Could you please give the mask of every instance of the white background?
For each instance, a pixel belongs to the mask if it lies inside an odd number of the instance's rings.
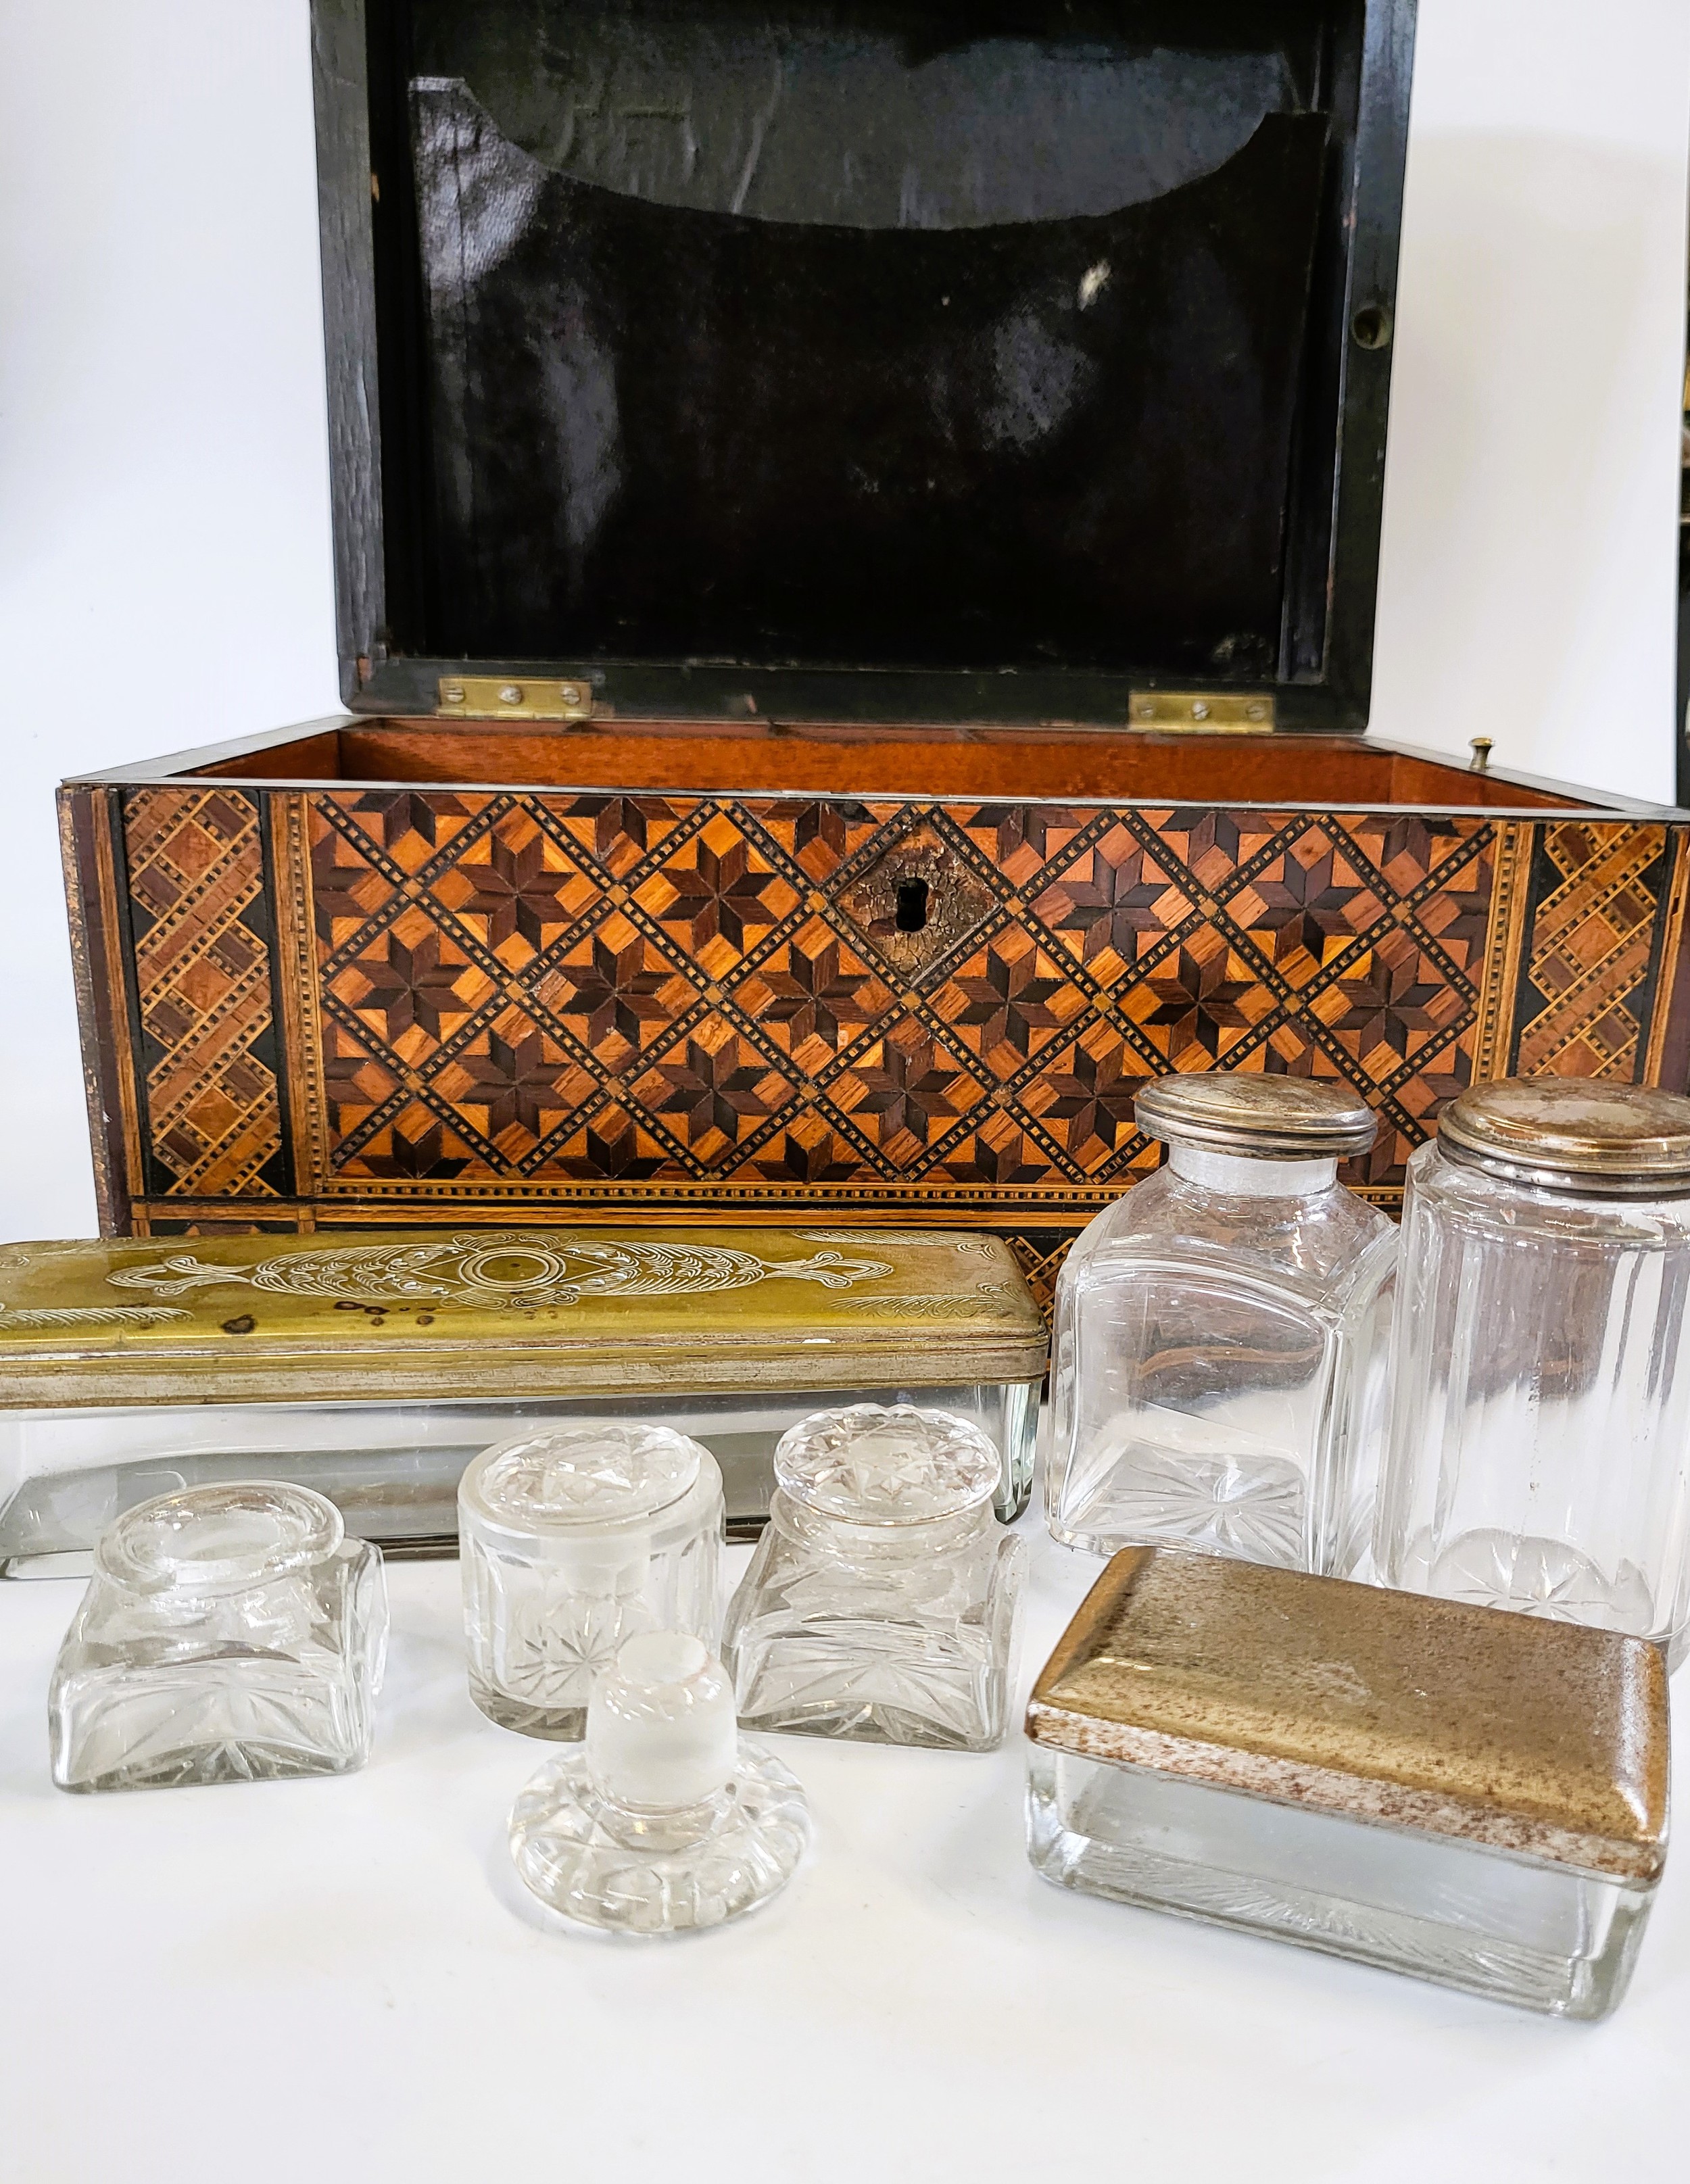
[[[1063,1892],[1032,1874],[1022,1847],[1022,1739],[990,1755],[931,1753],[785,1736],[771,1741],[810,1793],[816,1840],[784,1894],[739,1926],[658,1943],[549,1931],[510,1873],[505,1815],[551,1748],[492,1726],[467,1696],[455,1563],[394,1568],[393,1653],[370,1767],[349,1779],[70,1798],[50,1786],[42,1693],[76,1591],[61,1581],[8,1585],[0,1617],[0,1831],[6,1867],[0,1993],[0,2174],[14,2184],[1680,2184],[1690,2098],[1690,1855],[1668,1864],[1627,2000],[1605,2025],[1570,2025],[1289,1947]],[[1023,1689],[1102,1564],[1057,1546],[1028,1518],[1034,1571],[1023,1610]]]
[[[396,1572],[397,1640],[376,1762],[356,1781],[70,1802],[47,1786],[41,1692],[70,1600],[62,1585],[8,1588],[0,1618],[0,1841],[6,1850],[0,2012],[0,2173],[18,2184],[499,2176],[1018,2178],[1061,2164],[1079,2174],[1491,2184],[1682,2174],[1690,2052],[1690,1864],[1670,1872],[1631,2001],[1611,2027],[1570,2029],[1295,1953],[1057,1895],[1021,1859],[1015,1750],[987,1759],[789,1746],[817,1803],[817,1852],[787,1899],[743,1929],[661,1952],[594,1949],[535,1930],[505,1878],[499,1819],[538,1753],[478,1719],[464,1693],[449,1565]],[[78,1234],[93,1217],[50,796],[60,775],[330,711],[336,694],[305,0],[5,0],[0,46],[8,95],[0,176],[0,1236]],[[1672,788],[1671,651],[1690,31],[1686,0],[1423,0],[1400,306],[1375,712],[1380,733],[1455,749],[1487,733],[1503,761],[1658,798]],[[1029,1669],[1083,1590],[1089,1567],[1038,1541]]]
[[[85,1233],[94,1218],[50,793],[62,775],[315,716],[337,707],[306,0],[4,0],[0,58],[11,93],[0,145],[0,1235]],[[1380,734],[1464,752],[1470,735],[1491,734],[1498,761],[1665,800],[1673,791],[1672,656],[1690,85],[1690,9],[1682,0],[1422,0],[1405,218],[1373,722]]]

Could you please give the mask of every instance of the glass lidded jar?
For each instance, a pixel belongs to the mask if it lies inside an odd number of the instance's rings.
[[[368,1759],[386,1653],[388,1610],[381,1552],[345,1535],[341,1513],[325,1498],[297,1485],[238,1479],[153,1497],[123,1513],[98,1540],[92,1581],[61,1646],[49,1691],[53,1778],[62,1789],[86,1791],[254,1781],[352,1771]]]
[[[721,1470],[707,1449],[670,1428],[635,1422],[561,1425],[505,1440],[482,1451],[466,1468],[459,1486],[460,1560],[471,1693],[481,1709],[500,1725],[533,1736],[572,1741],[583,1738],[592,1681],[631,1637],[655,1631],[680,1632],[715,1648],[721,1613],[724,1499]]]
[[[1374,1542],[1378,1574],[1392,1586],[1596,1625],[1660,1641],[1676,1663],[1690,1633],[1690,1099],[1659,1090],[1578,1079],[1532,1078],[1480,1085],[1456,1098],[1408,1165],[1392,1345],[1392,1394]]]
[[[1092,1221],[1070,1252],[1057,1284],[1046,1505],[1050,1530],[1065,1544],[1107,1554],[1126,1546],[1168,1542],[1298,1569],[1349,1575],[1364,1557],[1384,1403],[1384,1368],[1397,1232],[1386,1216],[1338,1183],[1338,1162],[1372,1144],[1375,1119],[1355,1093],[1333,1082],[1272,1074],[1217,1072],[1169,1076],[1148,1085],[1135,1102],[1139,1128],[1168,1144],[1167,1162]]]
[[[912,1406],[860,1405],[817,1413],[792,1427],[778,1445],[769,1524],[728,1608],[722,1646],[744,1727],[938,1748],[987,1750],[1005,1735],[1013,1624],[1024,1556],[1022,1543],[997,1523],[992,1506],[1001,1461],[997,1449],[968,1419]]]

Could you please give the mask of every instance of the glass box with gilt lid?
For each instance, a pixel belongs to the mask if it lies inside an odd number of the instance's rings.
[[[0,1248],[0,1565],[14,1574],[83,1552],[122,1509],[158,1494],[221,1479],[271,1477],[311,1487],[337,1504],[351,1532],[399,1552],[455,1544],[459,1478],[472,1456],[532,1421],[661,1423],[699,1440],[722,1466],[730,1530],[754,1532],[766,1518],[775,1441],[798,1418],[834,1401],[921,1400],[960,1412],[988,1433],[1002,1458],[998,1507],[1007,1515],[1025,1504],[1046,1342],[1037,1307],[1007,1246],[993,1237],[855,1228],[507,1228],[498,1230],[38,1242]]]
[[[1659,1649],[1632,1637],[1177,1549],[1124,1550],[1105,1568],[1034,1685],[1029,1708],[1029,1849],[1035,1869],[1059,1886],[1326,1952],[1553,2014],[1600,2019],[1621,2001],[1667,1856],[1668,1752],[1666,1669]]]

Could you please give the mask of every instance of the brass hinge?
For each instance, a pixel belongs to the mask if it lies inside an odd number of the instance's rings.
[[[553,679],[443,676],[438,680],[438,717],[565,722],[580,722],[592,717],[594,709],[594,689],[588,678]]]
[[[1129,720],[1134,727],[1166,732],[1252,733],[1271,733],[1275,724],[1275,701],[1272,694],[1200,691],[1134,691],[1129,697]]]

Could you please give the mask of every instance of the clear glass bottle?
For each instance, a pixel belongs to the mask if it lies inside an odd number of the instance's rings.
[[[48,1698],[53,1780],[67,1791],[96,1791],[213,1784],[351,1771],[367,1759],[385,1657],[388,1617],[381,1553],[367,1543],[346,1538],[338,1510],[310,1490],[271,1482],[234,1482],[158,1496],[128,1510],[99,1538],[94,1574],[59,1654]]]
[[[860,1405],[816,1414],[791,1429],[778,1445],[769,1524],[728,1608],[722,1655],[734,1677],[739,1717],[748,1727],[944,1748],[990,1749],[1005,1734],[1013,1620],[1023,1560],[1022,1543],[997,1524],[991,1507],[1001,1462],[995,1446],[968,1420],[918,1407]]]
[[[1575,1079],[1515,1079],[1478,1087],[1456,1099],[1409,1162],[1393,1341],[1392,1396],[1374,1548],[1379,1574],[1392,1586],[1596,1625],[1658,1641],[1676,1664],[1690,1634],[1690,1099],[1661,1091]]]
[[[471,1692],[482,1710],[501,1725],[533,1736],[577,1741],[583,1735],[591,1682],[633,1635],[674,1630],[716,1644],[721,1613],[724,1501],[721,1472],[707,1449],[667,1427],[634,1422],[559,1426],[530,1432],[487,1448],[466,1468],[458,1490],[460,1563]]]
[[[510,1845],[520,1878],[537,1898],[572,1921],[618,1932],[652,1936],[711,1926],[756,1908],[786,1884],[808,1841],[807,1803],[801,1787],[780,1761],[737,1732],[731,1680],[700,1639],[661,1631],[632,1637],[593,1685],[583,1741],[562,1752],[521,1793],[510,1818]]]
[[[1387,1217],[1337,1183],[1337,1162],[1371,1145],[1375,1119],[1353,1092],[1328,1081],[1256,1073],[1209,1072],[1165,1077],[1145,1089],[1135,1103],[1139,1128],[1168,1144],[1168,1162],[1092,1221],[1068,1255],[1057,1285],[1046,1497],[1049,1529],[1062,1542],[1107,1555],[1127,1545],[1168,1541],[1294,1568],[1349,1574],[1365,1554],[1384,1399],[1384,1368],[1397,1232]]]

